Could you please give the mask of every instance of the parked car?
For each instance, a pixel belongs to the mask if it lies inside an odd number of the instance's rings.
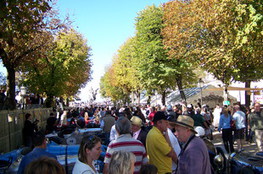
[[[233,174],[263,174],[263,152],[254,153],[246,152],[243,152],[239,153],[232,153],[230,156],[229,161],[230,173]]]

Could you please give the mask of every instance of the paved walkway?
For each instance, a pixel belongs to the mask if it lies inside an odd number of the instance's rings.
[[[214,131],[213,134],[213,139],[212,141],[215,146],[223,147],[222,148],[225,152],[225,149],[223,143],[222,136],[222,132],[219,133],[218,131]],[[245,143],[243,147],[245,152],[254,153],[258,150],[257,149],[256,143],[252,142],[254,143],[252,143],[245,141],[243,142]],[[235,141],[234,143],[234,147],[235,151],[237,149],[237,145]]]

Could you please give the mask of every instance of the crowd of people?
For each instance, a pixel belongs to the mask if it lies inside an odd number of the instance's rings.
[[[88,107],[81,109],[74,108],[63,112],[57,115],[51,113],[47,121],[46,134],[56,131],[60,128],[71,126],[80,128],[100,127],[103,131],[103,138],[94,135],[82,138],[78,154],[78,159],[73,170],[72,174],[83,173],[98,173],[93,162],[99,158],[102,144],[106,145],[107,149],[104,161],[103,173],[108,174],[129,173],[156,173],[165,174],[174,173],[179,174],[192,173],[209,174],[213,172],[213,168],[211,165],[207,146],[205,142],[201,137],[212,140],[213,138],[213,131],[222,131],[222,138],[225,149],[227,153],[243,151],[244,139],[250,141],[254,137],[259,151],[263,151],[262,147],[263,127],[263,111],[260,107],[260,103],[256,103],[248,111],[238,103],[231,106],[221,106],[217,105],[213,110],[206,105],[201,106],[185,105],[169,105],[161,107],[157,106],[129,107],[125,106],[120,108],[112,107]],[[34,140],[35,133],[29,135],[26,125],[24,132],[28,133],[25,145],[34,146],[34,150],[24,157],[20,166],[20,171],[25,170],[25,163],[41,156],[53,157],[49,154],[42,153],[42,149],[46,146],[44,142],[36,144]],[[36,123],[31,122],[31,116],[26,115],[26,120],[25,124],[31,124],[31,132],[38,132],[35,128]],[[234,149],[234,140],[237,144],[237,149]],[[58,171],[63,172],[60,168],[53,167]]]

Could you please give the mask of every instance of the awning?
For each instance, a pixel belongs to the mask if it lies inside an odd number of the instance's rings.
[[[251,88],[237,87],[232,87],[231,86],[227,87],[227,90],[230,91],[232,90],[233,91],[258,91],[263,90],[263,88]],[[205,91],[223,91],[226,89],[222,87],[218,88],[213,88],[202,90]]]

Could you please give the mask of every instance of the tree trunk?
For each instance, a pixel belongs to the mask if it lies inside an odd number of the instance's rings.
[[[137,101],[139,106],[140,104],[140,93],[141,92],[137,91],[136,96],[138,100]]]
[[[147,104],[151,104],[151,96],[148,96],[147,103]]]
[[[250,106],[250,94],[247,92],[250,92],[246,90],[245,93],[245,106],[248,107]],[[246,81],[245,84],[245,88],[250,88],[251,81]]]
[[[15,94],[15,69],[12,67],[6,67],[7,69],[7,95],[4,105],[3,109],[8,110],[12,110],[16,109]]]
[[[165,105],[166,97],[166,92],[165,89],[162,93],[162,105],[164,106]]]
[[[180,78],[176,79],[177,86],[180,93],[181,98],[186,104],[186,98],[185,94],[183,90],[182,84],[182,80],[183,79]]]
[[[51,95],[47,95],[47,97],[45,101],[45,106],[48,108],[56,106],[55,105],[54,101],[53,100],[53,96]]]

